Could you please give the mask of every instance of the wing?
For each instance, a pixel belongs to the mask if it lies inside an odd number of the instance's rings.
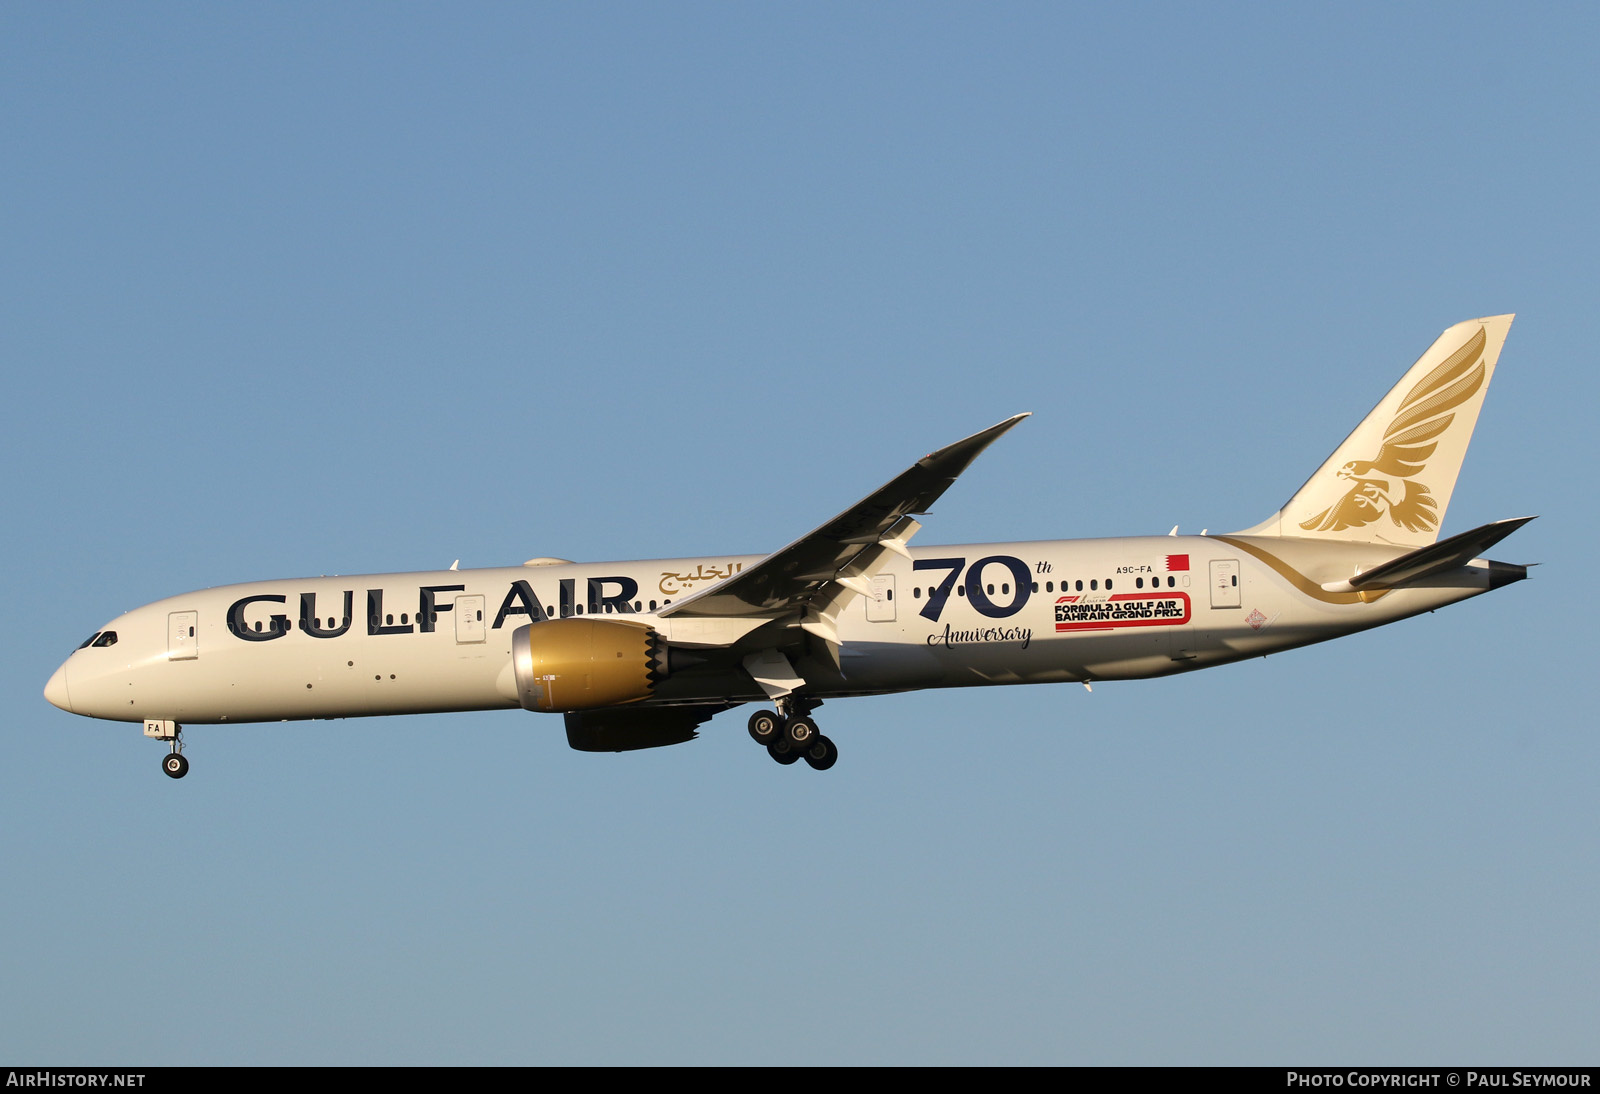
[[[818,528],[735,575],[666,607],[659,616],[678,620],[700,618],[772,619],[788,615],[824,613],[840,591],[870,596],[868,581],[872,567],[890,552],[906,554],[905,543],[920,526],[909,514],[924,514],[983,450],[1026,417],[1024,412],[924,457],[885,485]]]

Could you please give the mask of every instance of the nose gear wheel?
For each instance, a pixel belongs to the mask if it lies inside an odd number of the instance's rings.
[[[189,771],[189,762],[182,752],[181,726],[174,731],[171,740],[171,750],[168,756],[163,758],[162,769],[167,776],[174,779],[182,779]]]

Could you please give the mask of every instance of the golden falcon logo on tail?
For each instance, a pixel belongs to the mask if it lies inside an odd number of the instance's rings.
[[[1487,340],[1482,326],[1468,342],[1428,374],[1408,393],[1385,432],[1379,452],[1370,460],[1350,460],[1336,475],[1353,482],[1351,488],[1337,503],[1299,525],[1309,531],[1337,531],[1367,525],[1387,514],[1394,523],[1412,532],[1436,531],[1439,521],[1438,506],[1427,485],[1412,479],[1423,472],[1440,439],[1456,417],[1453,411],[1475,395],[1484,384],[1486,373],[1481,357]]]

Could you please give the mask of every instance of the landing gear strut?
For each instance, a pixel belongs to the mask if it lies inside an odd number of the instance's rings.
[[[171,720],[147,719],[144,724],[144,733],[147,737],[170,742],[170,754],[162,760],[162,768],[165,774],[174,779],[182,779],[189,771],[189,762],[182,754],[181,725]]]
[[[837,761],[838,750],[831,740],[821,734],[816,722],[810,718],[810,712],[821,703],[792,695],[777,699],[778,712],[760,710],[750,716],[748,727],[752,739],[764,746],[775,761],[787,766],[803,758],[815,770],[827,770]]]

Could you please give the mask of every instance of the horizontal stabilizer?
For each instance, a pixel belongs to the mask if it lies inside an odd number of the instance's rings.
[[[1494,522],[1415,550],[1346,580],[1324,584],[1321,588],[1329,592],[1373,591],[1400,587],[1466,564],[1479,557],[1491,547],[1535,518],[1531,516]]]

